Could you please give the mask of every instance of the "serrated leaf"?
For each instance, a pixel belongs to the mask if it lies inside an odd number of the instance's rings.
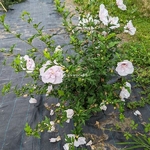
[[[27,134],[32,133],[32,129],[27,122],[24,129],[25,130]]]
[[[50,53],[49,52],[44,50],[43,53],[45,58],[50,59],[51,57],[50,58]]]
[[[37,132],[36,131],[33,135],[34,137],[39,138],[40,138],[40,134]]]
[[[10,28],[9,25],[4,23],[4,27],[7,32],[10,32]]]
[[[20,65],[20,55],[18,55],[14,60],[14,62],[16,65]]]
[[[5,83],[2,89],[2,95],[4,95],[10,91],[11,86],[11,82],[10,82],[6,84]]]
[[[50,118],[49,118],[45,116],[45,118],[44,122],[48,124],[50,124]]]

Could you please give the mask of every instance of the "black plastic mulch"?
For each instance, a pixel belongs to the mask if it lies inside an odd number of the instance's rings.
[[[71,133],[70,130],[74,128],[72,122],[69,124],[65,124],[63,128],[59,127],[57,128],[58,132],[52,133],[45,132],[41,134],[41,139],[37,139],[32,137],[27,137],[24,132],[24,126],[27,121],[31,126],[35,126],[37,122],[41,121],[45,115],[49,116],[49,112],[45,110],[43,105],[45,102],[52,103],[57,103],[59,100],[51,98],[47,101],[44,96],[39,96],[35,98],[39,99],[37,104],[29,104],[29,97],[26,98],[22,97],[18,98],[12,93],[7,94],[9,95],[4,96],[0,95],[0,150],[62,150],[64,143],[64,137],[65,133]],[[7,12],[6,21],[11,27],[13,31],[24,33],[25,37],[29,37],[34,31],[24,22],[19,18],[23,10],[29,11],[31,15],[36,23],[41,22],[44,27],[44,32],[49,34],[54,33],[59,33],[54,38],[56,45],[66,44],[69,40],[69,39],[62,26],[62,18],[56,11],[52,0],[28,0],[24,2],[13,6],[11,10]],[[122,132],[119,132],[106,130],[105,131],[101,130],[104,127],[108,129],[114,125],[118,124],[116,117],[117,112],[112,106],[108,106],[108,108],[105,114],[101,112],[93,116],[86,124],[84,128],[85,136],[88,139],[93,139],[93,144],[99,149],[104,149],[103,146],[108,150],[110,149],[115,150],[120,149],[120,146],[115,143],[122,142],[126,139],[123,136]],[[2,64],[5,58],[7,59],[6,64],[10,64],[14,56],[6,56],[0,53],[0,91],[4,84],[11,81],[13,85],[19,84],[21,86],[27,83],[30,79],[25,78],[25,74],[23,73],[16,74],[8,65],[4,66]],[[18,40],[11,35],[3,31],[3,27],[0,25],[0,48],[4,48],[9,49],[10,46],[15,43],[17,44],[15,51],[25,55],[26,51],[30,47],[24,43]],[[147,122],[150,115],[150,107],[147,105],[143,108],[138,109],[142,113],[142,117],[134,116],[133,111],[126,110],[126,116],[129,120],[126,121],[122,127],[123,132],[129,126],[130,118],[134,119],[136,123],[141,124],[138,128],[139,132],[143,130],[143,125],[140,123]],[[140,89],[133,89],[132,94],[130,100],[137,99],[140,97],[139,93]],[[50,143],[48,138],[57,137],[59,134],[63,140],[56,143]],[[38,41],[34,41],[34,45],[38,48],[42,50],[45,48],[43,44]],[[86,149],[90,149],[90,147],[86,147]],[[0,15],[4,13],[0,12]],[[131,85],[134,86],[134,83]]]

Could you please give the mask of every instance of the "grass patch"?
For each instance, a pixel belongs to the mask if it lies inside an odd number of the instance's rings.
[[[111,0],[111,2],[108,0],[94,0],[88,1],[90,0],[84,0],[80,1],[78,0],[74,0],[75,3],[81,6],[81,10],[82,9],[88,13],[94,14],[94,13],[99,11],[99,5],[103,3],[104,4],[106,5],[106,8],[111,16],[117,16],[120,18],[120,22],[122,23],[126,23],[126,20],[132,20],[134,25],[137,29],[137,30],[136,34],[132,37],[133,36],[124,36],[127,37],[128,41],[137,42],[143,42],[146,46],[147,49],[149,49],[150,45],[150,41],[149,43],[150,38],[149,33],[150,35],[150,20],[148,16],[150,16],[150,5],[147,4],[150,4],[150,0],[144,0],[138,1],[140,0],[133,0],[135,1],[129,0],[123,2],[127,5],[127,10],[125,11],[120,10],[116,5],[116,0]]]

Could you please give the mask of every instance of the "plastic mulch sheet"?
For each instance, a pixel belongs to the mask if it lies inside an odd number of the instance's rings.
[[[17,98],[12,92],[4,96],[0,95],[0,150],[62,150],[65,142],[64,137],[65,133],[70,133],[73,128],[73,123],[65,124],[63,128],[57,126],[57,132],[51,133],[45,132],[41,134],[41,139],[26,136],[24,130],[25,123],[28,122],[33,128],[37,123],[37,122],[41,121],[45,115],[49,116],[49,112],[44,108],[44,103],[57,103],[58,99],[51,98],[47,99],[43,96],[37,96],[38,104],[29,104],[29,97],[23,97]],[[143,116],[139,117],[135,116],[131,110],[126,110],[126,118],[125,122],[121,126],[121,131],[117,132],[114,130],[110,131],[109,129],[114,126],[120,125],[117,116],[118,112],[112,106],[108,106],[106,113],[101,112],[97,114],[93,114],[90,120],[86,122],[86,124],[83,129],[85,134],[86,139],[93,141],[93,145],[98,149],[104,149],[103,146],[108,150],[117,150],[124,147],[116,144],[119,142],[123,142],[125,139],[122,132],[123,132],[127,129],[132,130],[129,128],[131,119],[132,119],[139,124],[138,130],[142,133],[144,122],[147,122],[150,115],[150,108],[147,104],[144,108],[140,108],[139,110]],[[61,24],[62,20],[60,15],[56,11],[52,0],[28,0],[22,3],[13,5],[12,10],[8,11],[6,18],[6,22],[10,25],[13,31],[20,32],[27,38],[35,32],[26,23],[21,21],[20,16],[22,11],[25,10],[29,12],[33,18],[35,23],[41,22],[44,27],[44,32],[50,34],[54,33],[58,33],[58,35],[54,36],[54,39],[58,45],[68,43],[69,39],[63,28]],[[16,74],[11,68],[8,64],[10,64],[13,58],[13,55],[11,56],[4,55],[0,52],[0,91],[4,84],[12,80],[12,85],[17,85],[21,86],[27,83],[30,79],[25,78],[25,73]],[[25,55],[26,51],[30,47],[24,43],[18,40],[11,35],[5,32],[4,31],[2,26],[0,26],[0,48],[4,48],[8,49],[12,44],[16,43],[15,52],[19,52],[20,54]],[[133,89],[132,94],[130,100],[134,99],[138,100],[139,94],[140,89]],[[50,143],[49,139],[53,137],[57,137],[58,135],[61,136],[62,140],[56,143]],[[34,41],[34,45],[38,48],[42,50],[44,49],[44,45],[38,41]],[[6,66],[2,65],[2,64],[6,58]],[[0,11],[0,15],[4,14]],[[85,149],[90,149],[89,145],[87,148]],[[133,85],[135,84],[131,83]]]

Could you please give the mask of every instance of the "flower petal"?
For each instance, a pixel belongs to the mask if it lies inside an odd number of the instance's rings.
[[[91,140],[85,145],[87,146],[91,146],[92,145],[92,141]]]
[[[124,28],[124,32],[127,33],[131,34],[129,35],[134,35],[136,31],[136,29],[133,25],[131,19]]]
[[[123,0],[116,0],[116,3],[119,9],[120,8],[122,10],[126,10],[126,6],[127,5],[123,4]]]
[[[116,69],[116,70],[120,76],[125,76],[129,74],[132,74],[134,70],[134,68],[132,64],[133,63],[127,60],[122,61],[124,62],[118,62]]]
[[[33,104],[38,102],[37,101],[35,98],[34,98],[30,98],[29,103]]]
[[[134,115],[139,116],[137,115],[141,116],[141,115],[140,111],[136,110],[134,113]]]
[[[109,15],[108,14],[108,10],[106,9],[105,8],[104,4],[102,4],[100,5],[99,16],[100,20],[104,23],[103,24],[107,26],[109,21],[108,19]]]
[[[50,110],[50,116],[54,115],[54,110]]]

